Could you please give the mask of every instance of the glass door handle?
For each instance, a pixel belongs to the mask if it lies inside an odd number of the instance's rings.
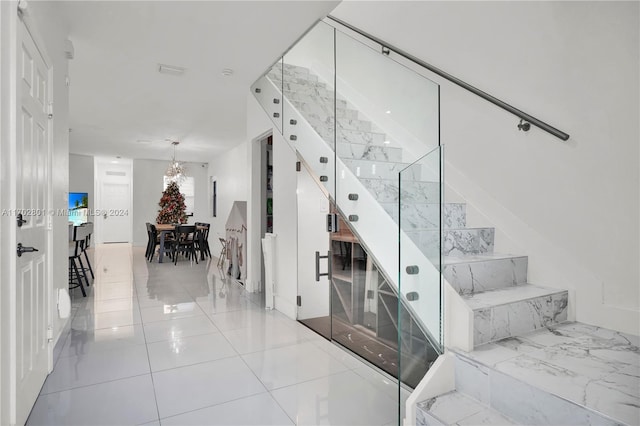
[[[326,256],[320,256],[320,252],[316,251],[315,254],[315,263],[316,267],[315,269],[316,281],[319,282],[321,276],[325,276],[330,277],[332,272],[331,265],[331,251],[328,251]],[[327,259],[327,273],[320,273],[320,259]]]

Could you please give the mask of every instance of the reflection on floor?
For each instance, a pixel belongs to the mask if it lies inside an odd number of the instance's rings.
[[[96,277],[87,298],[74,293],[72,317],[54,352],[55,366],[44,385],[28,420],[28,425],[88,425],[92,424],[127,425],[204,425],[227,424],[282,425],[288,424],[385,425],[398,424],[397,385],[355,357],[298,323],[275,311],[265,311],[260,295],[249,294],[237,284],[227,282],[216,269],[216,259],[196,265],[186,261],[159,264],[146,262],[142,249],[123,244],[97,246],[93,261]]]
[[[358,355],[395,378],[398,377],[399,365],[397,343],[386,341],[378,337],[371,331],[360,325],[353,325],[334,315],[332,324],[329,316],[301,320],[300,322],[328,339],[331,338],[342,346]],[[437,358],[438,354],[425,344],[422,349],[429,355],[421,359],[408,354],[408,350],[402,354],[402,376],[404,384],[414,387],[424,375],[425,359],[431,362]]]
[[[334,317],[333,325],[330,321],[330,317],[327,316],[303,320],[299,321],[327,338],[331,338],[332,333],[334,340],[346,348],[354,352],[376,366],[394,377],[397,377],[398,369],[398,356],[397,349],[385,343],[370,333],[357,326],[349,324]]]

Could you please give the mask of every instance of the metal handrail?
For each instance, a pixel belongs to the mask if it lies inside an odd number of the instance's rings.
[[[381,45],[383,49],[388,49],[409,60],[416,63],[432,72],[488,101],[497,106],[513,114],[526,122],[518,124],[518,128],[525,131],[529,130],[527,122],[565,141],[569,139],[570,135],[530,115],[495,97],[463,81],[422,60],[359,29],[337,18],[330,15],[327,18]]]

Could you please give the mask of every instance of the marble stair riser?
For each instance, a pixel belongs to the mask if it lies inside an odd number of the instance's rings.
[[[430,228],[436,228],[440,227],[440,204],[434,203],[419,203],[403,200],[400,209],[403,229]],[[466,225],[466,206],[462,203],[444,203],[442,210],[442,228],[464,228]],[[380,203],[390,216],[398,223],[398,203]]]
[[[509,258],[455,263],[443,265],[443,275],[459,294],[464,295],[472,295],[479,292],[514,286],[526,283],[527,277],[528,258],[526,256]]]
[[[372,123],[368,121],[346,117],[334,116],[333,112],[333,100],[325,98],[317,98],[322,100],[319,102],[314,102],[310,99],[305,101],[292,101],[292,103],[304,103],[318,105],[314,108],[310,107],[305,110],[301,111],[305,119],[317,130],[324,128],[331,132],[333,131],[333,124],[337,122],[338,128],[366,132],[372,132]],[[301,96],[297,94],[286,93],[287,99],[292,99],[293,97],[300,98]]]
[[[302,76],[293,76],[289,74],[285,76],[285,81],[291,84],[300,85],[302,86],[307,85],[313,85],[317,84],[326,86],[326,84],[318,81],[318,77],[314,75]],[[267,78],[273,82],[275,86],[282,90],[282,75],[271,72],[267,74]]]
[[[403,153],[401,148],[392,147],[379,141],[384,139],[384,135],[373,133],[346,130],[338,128],[337,143],[339,150],[338,155],[342,158],[352,158],[348,153],[351,151],[356,152],[360,152],[362,147],[368,147],[365,149],[376,153],[375,157],[371,158],[379,161],[394,162],[401,162]],[[312,125],[313,130],[333,149],[334,145],[334,136],[332,127],[319,125]],[[376,155],[383,152],[388,154],[385,156]],[[295,134],[295,130],[291,128],[291,133]],[[349,145],[354,145],[353,149],[348,148]]]
[[[416,426],[449,425],[453,424],[458,425],[507,425],[516,423],[504,416],[496,410],[492,409],[486,404],[459,391],[452,391],[444,394],[416,404]]]
[[[325,83],[319,82],[314,82],[306,80],[302,80],[298,78],[294,79],[289,79],[285,78],[284,82],[279,80],[275,80],[277,87],[286,92],[293,92],[313,94],[319,92],[323,93],[327,93],[328,91],[333,92],[333,89],[329,88]]]
[[[373,161],[349,159],[343,159],[344,164],[353,172],[356,177],[361,178],[369,178],[390,179],[397,178],[399,172],[405,169],[408,164],[395,162]],[[410,169],[406,174],[407,178],[413,180],[420,180],[420,169]]]
[[[305,117],[309,114],[323,115],[328,117],[333,116],[334,112],[333,105],[321,104],[310,104],[299,101],[291,101],[295,108],[302,113]],[[357,120],[359,118],[359,114],[357,110],[337,107],[335,110],[335,116],[339,118],[344,118]]]
[[[568,291],[560,291],[555,293],[548,295],[485,308],[474,309],[473,315],[474,319],[474,346],[477,346],[510,337],[518,336],[546,327],[567,321]]]
[[[517,424],[546,425],[594,425],[611,426],[621,424],[595,411],[515,378],[496,369],[456,353],[455,358],[455,386],[456,390],[484,404],[512,420]]]
[[[385,144],[386,139],[386,135],[382,133],[360,131],[341,128],[339,127],[337,130],[337,137],[338,141],[359,144],[383,146],[387,146],[389,144]]]
[[[335,96],[335,91],[331,88],[323,87],[322,83],[310,84],[306,85],[302,84],[291,84],[286,81],[283,84],[283,89],[285,94],[288,95],[294,93],[300,95],[304,95],[314,99],[317,98],[322,98],[333,99]],[[338,97],[339,100],[343,100],[345,99],[339,96]]]
[[[308,84],[314,84],[321,83],[316,75],[311,74],[297,73],[285,72],[284,80],[290,82],[303,85]],[[272,72],[267,73],[267,78],[269,78],[276,86],[281,87],[282,83],[282,75],[278,72],[279,73]]]
[[[442,229],[443,243],[442,251],[440,245],[440,233],[438,229],[417,230],[413,231],[409,230],[403,230],[407,234],[422,252],[426,256],[434,261],[439,257],[440,253],[445,256],[450,254],[458,256],[493,253],[494,232],[494,228],[479,228],[451,230],[446,228]]]
[[[413,202],[436,203],[440,203],[440,185],[438,182],[418,181],[402,181],[401,197],[403,203]],[[397,204],[399,199],[399,183],[397,175],[394,179],[369,179],[361,178],[360,180],[368,191],[372,193],[378,202],[383,203],[392,203]]]
[[[296,72],[309,74],[310,73],[310,69],[306,67],[301,66],[285,61],[278,61],[273,65],[273,69],[280,70],[284,69],[285,72]]]
[[[310,115],[304,117],[314,128],[327,127],[329,131],[333,129],[333,123],[337,122],[339,128],[350,130],[353,130],[365,132],[371,132],[371,122],[355,119],[350,119],[341,117],[325,116]]]
[[[285,97],[292,102],[315,103],[325,104],[325,106],[329,108],[333,108],[334,102],[334,98],[333,93],[329,92],[329,96],[312,96],[312,95],[295,92],[285,92]],[[348,108],[347,101],[339,98],[335,102],[336,108]]]
[[[284,70],[282,68],[280,64],[276,64],[268,74],[276,78],[282,78],[282,74],[285,76],[285,80],[289,77],[302,79],[312,81],[318,81],[318,76],[314,74],[310,73],[309,69],[301,67],[285,65]]]
[[[402,157],[402,153],[401,149],[381,146],[371,145],[356,144],[341,142],[337,142],[337,157],[344,158],[387,161],[392,162],[400,162]]]

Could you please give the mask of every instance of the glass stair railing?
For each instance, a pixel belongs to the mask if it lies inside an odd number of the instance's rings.
[[[442,292],[440,250],[443,218],[441,149],[439,143],[439,86],[413,70],[414,65],[389,55],[380,45],[353,37],[322,20],[290,49],[268,72],[252,85],[251,90],[284,138],[295,149],[364,249],[382,278],[378,286],[379,308],[388,313],[387,342],[389,326],[395,331],[398,351],[409,355],[397,357],[401,363],[399,377],[410,386],[414,387],[443,348],[442,315]]]

